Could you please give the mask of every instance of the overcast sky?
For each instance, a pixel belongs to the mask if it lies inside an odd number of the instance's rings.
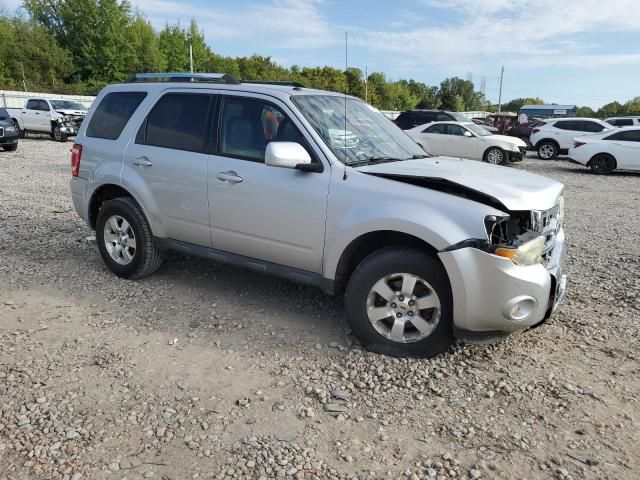
[[[625,101],[640,94],[640,0],[361,0],[131,0],[157,27],[180,20],[186,24],[193,16],[204,31],[208,42],[217,53],[228,55],[249,55],[255,53],[270,56],[285,66],[296,64],[303,66],[329,65],[344,68],[344,32],[349,31],[349,66],[384,72],[392,79],[411,78],[436,86],[444,78],[455,75],[465,78],[470,74],[478,89],[482,78],[486,76],[486,94],[490,100],[497,101],[500,67],[505,64],[503,99],[525,96],[539,96],[550,102],[586,105],[597,107],[612,100]],[[21,0],[4,0],[10,9],[19,6]]]

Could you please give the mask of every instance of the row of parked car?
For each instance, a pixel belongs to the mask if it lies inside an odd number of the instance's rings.
[[[499,165],[521,160],[527,148],[534,149],[541,160],[552,160],[561,155],[568,155],[570,159],[589,167],[596,174],[607,174],[617,169],[640,170],[640,117],[614,117],[604,121],[591,118],[563,118],[539,120],[518,124],[513,113],[493,116],[493,126],[478,124],[480,120],[470,121],[461,113],[433,110],[413,110],[402,113],[394,122],[432,155],[466,158]]]

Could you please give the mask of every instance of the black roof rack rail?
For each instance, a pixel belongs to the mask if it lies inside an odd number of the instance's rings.
[[[288,86],[300,88],[304,88],[304,85],[302,83],[293,81],[268,81],[260,80],[262,81],[254,80],[241,80],[241,84],[242,83],[262,84],[267,85]]]
[[[128,77],[125,83],[156,82],[192,82],[215,83],[236,84],[240,84],[240,81],[232,75],[223,73],[137,73]]]

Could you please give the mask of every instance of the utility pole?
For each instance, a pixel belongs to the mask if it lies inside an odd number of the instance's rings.
[[[501,99],[503,82],[504,68],[504,64],[501,69],[500,83],[499,92],[498,112],[499,115],[501,112]]]
[[[369,67],[365,66],[365,102],[369,103],[368,102],[368,68]]]
[[[193,61],[193,54],[192,45],[190,42],[189,46],[189,50],[190,68],[190,72],[192,73],[194,72]]]

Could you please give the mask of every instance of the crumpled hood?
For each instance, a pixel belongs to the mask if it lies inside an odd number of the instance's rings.
[[[55,111],[63,115],[84,116],[86,115],[87,111],[83,110],[73,110],[63,109],[59,109]]]
[[[357,167],[359,172],[390,178],[397,177],[408,177],[428,179],[436,181],[445,181],[495,199],[511,211],[542,210],[547,210],[554,207],[558,202],[558,198],[564,189],[564,185],[548,178],[513,168],[498,166],[480,162],[446,157],[433,157],[422,159],[410,160]]]

